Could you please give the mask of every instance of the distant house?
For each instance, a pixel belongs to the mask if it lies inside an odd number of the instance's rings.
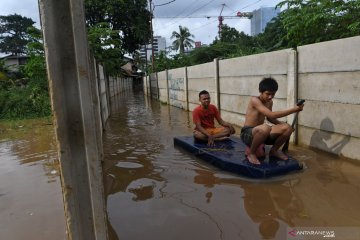
[[[133,61],[130,61],[125,64],[126,65],[121,66],[121,72],[124,77],[139,77],[138,70],[138,69],[134,63]]]
[[[15,55],[9,55],[1,58],[3,61],[4,59],[5,66],[9,68],[10,71],[14,71],[14,72],[18,71],[19,67],[20,66],[25,65],[29,57],[28,56],[20,55],[21,56]]]

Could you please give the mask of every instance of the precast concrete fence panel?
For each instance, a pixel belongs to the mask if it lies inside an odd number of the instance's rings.
[[[294,85],[295,78],[288,78],[288,72],[294,71],[288,65],[289,58],[294,58],[293,50],[284,50],[275,52],[259,54],[237,58],[222,60],[219,61],[219,75],[221,115],[231,123],[243,126],[245,118],[246,109],[251,96],[259,96],[259,82],[265,77],[272,77],[276,79],[279,85],[279,87],[274,100],[274,110],[283,109],[287,107],[287,101],[294,103],[294,92],[288,92],[288,84]],[[286,118],[282,119],[286,121]]]
[[[188,109],[192,111],[195,107],[199,105],[199,97],[198,95],[200,91],[205,90],[209,92],[211,97],[211,102],[216,105],[218,105],[217,100],[216,82],[215,75],[216,67],[214,62],[207,63],[188,67],[187,66],[188,88]]]
[[[167,70],[158,73],[158,86],[159,98],[160,102],[164,103],[169,104],[169,103],[168,78],[167,76],[168,74]]]
[[[301,114],[299,114],[299,142],[320,149],[337,154],[341,154],[347,157],[355,159],[360,159],[360,128],[359,124],[360,112],[360,36],[304,46],[298,47],[299,63],[298,75],[299,81],[299,97],[306,100],[306,106]]]
[[[176,69],[172,69],[168,71],[168,81],[169,101],[170,105],[181,108],[187,110],[186,106],[187,106],[185,94],[186,94],[186,80],[187,82],[186,75],[186,68],[180,68]]]
[[[360,36],[303,46],[296,49],[289,49],[223,60],[216,59],[212,62],[189,67],[167,70],[160,73],[159,84],[160,97],[162,102],[191,111],[198,105],[198,93],[202,90],[207,90],[211,95],[212,101],[219,109],[224,120],[239,126],[244,126],[246,110],[250,97],[259,95],[258,83],[265,77],[273,77],[278,81],[279,88],[274,99],[274,111],[285,109],[293,107],[298,99],[306,99],[304,110],[299,114],[297,130],[292,136],[292,142],[303,144],[336,154],[355,159],[360,159],[360,128],[358,122],[360,118]],[[294,114],[280,119],[289,123],[293,122]],[[147,88],[145,80],[143,89]],[[163,83],[166,78],[168,85]]]

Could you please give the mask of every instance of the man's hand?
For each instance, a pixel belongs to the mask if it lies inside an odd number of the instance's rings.
[[[298,112],[303,110],[305,100],[301,99],[303,100],[299,100],[296,106],[297,107],[298,107],[297,113]]]
[[[209,135],[208,138],[208,144],[207,145],[211,147],[213,147],[215,144],[215,140],[214,142],[215,139],[213,135]]]
[[[233,126],[231,125],[228,126],[230,130],[230,135],[235,134],[236,131],[235,130]]]
[[[302,111],[304,106],[304,104],[299,105],[295,106],[298,108],[297,112]]]

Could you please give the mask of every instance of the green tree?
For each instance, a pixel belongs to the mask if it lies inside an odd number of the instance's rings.
[[[175,50],[179,50],[180,54],[184,54],[185,50],[185,48],[192,48],[193,46],[194,40],[190,39],[195,37],[189,31],[189,29],[185,27],[179,26],[179,32],[173,31],[172,34],[171,39],[175,39],[172,43],[173,49]]]
[[[26,49],[27,49],[26,53],[29,57],[25,65],[20,68],[20,73],[16,76],[12,76],[0,85],[0,118],[10,119],[14,119],[38,117],[43,117],[51,115],[50,99],[49,98],[45,59],[41,31],[34,27],[30,27],[27,32],[30,41],[27,45]]]
[[[6,53],[10,53],[14,55],[20,55],[26,53],[26,45],[31,41],[27,32],[28,27],[32,27],[35,22],[31,19],[17,14],[5,16],[0,16],[0,52]]]
[[[89,27],[97,27],[98,29],[100,23],[102,28],[104,28],[104,23],[107,23],[107,27],[112,33],[108,35],[113,41],[113,49],[118,49],[120,54],[126,52],[132,54],[144,44],[149,42],[150,38],[150,26],[149,22],[150,18],[150,13],[147,8],[147,0],[85,0],[86,22]],[[119,34],[111,34],[116,32]]]
[[[104,22],[106,23],[99,23],[94,26],[88,27],[88,38],[90,47],[94,56],[97,61],[105,66],[107,73],[114,75],[120,70],[121,65],[123,65],[122,57],[124,53],[123,49],[118,46],[121,46],[121,39],[117,37],[120,31],[114,30],[109,26],[111,24]]]
[[[278,4],[278,7],[288,6],[280,15],[280,20],[286,32],[284,38],[288,43],[288,47],[295,47],[301,45],[319,42],[360,35],[360,0],[286,0]]]
[[[270,21],[267,25],[263,33],[258,34],[254,38],[255,43],[257,43],[257,48],[259,52],[265,52],[283,49],[288,48],[289,45],[286,36],[287,33],[281,21],[281,17],[279,16]]]

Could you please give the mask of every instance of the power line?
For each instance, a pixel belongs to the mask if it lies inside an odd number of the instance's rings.
[[[175,18],[179,16],[191,7],[193,7],[193,4],[192,6],[193,3],[191,3],[186,7],[178,14],[174,17],[172,18]],[[167,26],[172,26],[174,24],[178,22],[179,21],[175,21],[171,23]]]
[[[172,0],[172,1],[162,4],[154,5],[154,7],[163,6],[171,3],[176,1],[177,0]]]
[[[208,5],[214,1],[216,0],[210,0],[210,1],[196,9],[192,12],[189,14],[185,16],[185,18],[191,15],[201,9]],[[180,21],[174,21],[176,22],[172,23],[169,25],[167,26],[171,26],[179,22]],[[182,13],[181,11],[180,15]]]
[[[174,18],[208,18],[206,19],[214,18],[218,18],[218,16],[209,16],[203,15],[205,16],[180,16],[176,17],[175,15],[175,17],[169,16],[157,17],[157,19],[161,19]],[[240,18],[240,16],[223,16],[221,17],[228,18]]]
[[[202,25],[198,27],[194,28],[190,30],[189,29],[190,33],[192,30],[192,32],[210,24],[215,23],[213,22],[217,22],[217,20],[213,20],[215,21],[212,21],[208,23]]]
[[[189,16],[196,12],[204,7],[208,5],[212,2],[216,0],[212,0],[202,6],[198,8],[188,15],[186,16]]]

